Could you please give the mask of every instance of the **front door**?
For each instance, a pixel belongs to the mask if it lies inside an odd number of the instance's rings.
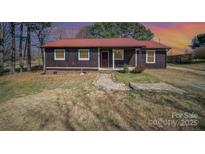
[[[108,67],[109,57],[108,53],[110,52],[106,51],[102,51],[101,54],[101,67]]]

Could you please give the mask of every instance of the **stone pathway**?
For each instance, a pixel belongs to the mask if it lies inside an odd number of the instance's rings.
[[[200,71],[187,68],[178,67],[172,66],[167,66],[167,68],[178,70],[185,71],[197,74],[202,75],[204,75],[205,77],[205,71]]]
[[[97,87],[100,88],[102,88],[106,90],[120,90],[124,91],[125,90],[130,90],[130,88],[123,83],[119,83],[115,82],[111,79],[111,74],[100,73],[97,75],[97,79],[96,79],[93,84]]]
[[[105,89],[103,90],[109,90],[107,91],[114,90],[122,90],[122,91],[134,89],[137,90],[157,91],[168,91],[175,92],[180,94],[184,94],[186,93],[185,91],[168,84],[164,83],[165,82],[155,83],[129,83],[129,87],[127,86],[123,83],[114,82],[111,78],[111,74],[99,73],[97,76],[96,80],[93,83],[96,87],[101,88]]]
[[[168,84],[162,82],[158,83],[146,83],[148,84],[140,83],[132,83],[132,82],[128,85],[133,89],[137,90],[141,90],[156,91],[168,91],[175,92],[180,94],[184,94],[186,93],[185,91],[180,89]]]

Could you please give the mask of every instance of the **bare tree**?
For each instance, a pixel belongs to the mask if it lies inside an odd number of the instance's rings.
[[[20,30],[19,43],[19,58],[20,72],[24,71],[23,70],[23,55],[22,50],[23,52],[22,48],[23,38],[23,23],[21,23],[20,26]]]
[[[27,48],[26,46],[27,50],[27,56],[26,60],[27,66],[27,71],[31,71],[31,33],[32,23],[26,23],[27,29],[27,40],[26,44]]]
[[[11,50],[11,66],[10,73],[13,74],[15,73],[15,65],[16,51],[15,36],[15,23],[13,22],[10,23],[11,29],[11,35],[12,39]]]
[[[4,41],[3,36],[3,23],[0,23],[0,65],[4,65],[3,64],[4,59],[3,61],[4,51],[4,46],[3,43],[4,45],[3,41],[4,43],[3,39]]]
[[[36,22],[38,23],[34,23],[32,27],[33,32],[35,33],[38,39],[39,43],[40,46],[39,46],[41,51],[42,63],[44,67],[44,53],[42,48],[41,47],[43,45],[44,45],[46,38],[47,37],[49,33],[49,29],[47,28],[51,27],[51,23],[49,22]]]

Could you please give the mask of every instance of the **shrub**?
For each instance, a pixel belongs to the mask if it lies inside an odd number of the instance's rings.
[[[180,63],[183,64],[190,64],[192,61],[192,56],[190,55],[186,55],[188,56],[182,56],[181,59]]]
[[[129,71],[128,65],[126,64],[124,64],[123,67],[123,73],[128,73]]]
[[[193,62],[192,61],[192,55],[190,54],[183,54],[185,55],[180,55],[168,56],[168,62],[171,63],[184,64]]]
[[[140,73],[144,71],[145,70],[145,66],[143,65],[139,65],[133,69],[132,72],[133,73]]]
[[[194,51],[194,58],[199,59],[205,59],[205,47],[198,47],[200,48],[196,48]]]
[[[4,68],[3,64],[0,64],[0,75],[3,75],[4,71]]]

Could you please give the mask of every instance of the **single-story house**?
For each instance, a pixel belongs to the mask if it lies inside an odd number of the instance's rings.
[[[116,70],[122,68],[124,64],[127,64],[129,67],[131,69],[139,65],[143,65],[147,68],[166,68],[167,52],[170,48],[166,46],[156,42],[152,41],[145,41],[128,38],[90,38],[88,39],[66,39],[47,43],[47,44],[43,45],[45,57],[45,66],[44,66],[46,70],[107,70]]]

